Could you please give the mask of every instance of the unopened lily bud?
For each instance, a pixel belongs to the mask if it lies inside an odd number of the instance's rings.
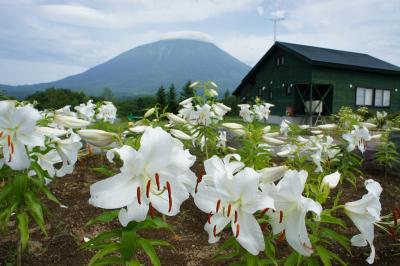
[[[54,116],[54,120],[57,124],[65,127],[74,129],[75,128],[81,128],[90,125],[90,122],[85,120],[80,119],[70,116],[66,116],[57,114]]]
[[[320,130],[311,130],[310,132],[315,135],[318,135],[324,133]]]
[[[340,179],[340,173],[337,171],[333,173],[324,177],[322,181],[322,184],[329,186],[329,188],[333,189],[334,188],[337,186]]]
[[[372,123],[365,122],[361,122],[358,124],[362,127],[366,127],[368,130],[373,129],[377,127],[378,126]]]
[[[193,97],[189,97],[191,98],[188,98],[180,102],[179,105],[185,105],[191,103],[193,99]]]
[[[80,136],[83,139],[88,143],[94,146],[99,147],[104,147],[108,146],[113,143],[117,139],[117,135],[114,133],[96,129],[86,129],[84,130],[80,130],[77,132]]]
[[[285,142],[281,140],[267,136],[263,135],[263,137],[262,137],[264,141],[265,142],[271,144],[277,145],[281,145],[285,144]]]
[[[151,108],[147,111],[146,112],[144,115],[144,118],[146,118],[150,116],[154,113],[156,109],[154,108],[155,107]]]
[[[232,131],[235,135],[239,136],[243,136],[246,135],[246,131],[242,129],[233,129]]]
[[[192,83],[188,86],[191,88],[195,87],[199,82],[200,81],[196,81]]]
[[[64,135],[68,133],[66,132],[68,131],[61,129],[46,127],[36,127],[36,131],[43,135],[51,137],[59,137]]]
[[[191,140],[192,138],[192,137],[180,130],[175,129],[171,129],[170,131],[171,135],[172,135],[177,138],[183,140]]]
[[[278,166],[274,167],[269,167],[262,169],[257,172],[261,174],[260,181],[263,183],[269,183],[274,182],[281,178],[285,174],[288,169],[288,167],[286,166]]]
[[[266,133],[263,135],[270,137],[275,137],[279,136],[279,132],[268,132],[270,133]]]
[[[137,126],[135,126],[131,128],[129,128],[129,132],[130,131],[134,133],[143,133],[146,129],[149,126],[139,125]]]
[[[271,129],[271,126],[266,126],[263,128],[263,132],[265,133],[269,133]]]
[[[370,139],[372,140],[373,139],[380,139],[382,136],[382,134],[377,134],[375,135],[371,135]]]
[[[222,126],[226,128],[235,130],[236,129],[243,129],[243,125],[236,123],[222,123]]]
[[[171,121],[177,123],[186,123],[188,122],[184,119],[172,113],[166,113],[167,118]]]
[[[332,130],[337,128],[337,125],[335,124],[325,124],[323,125],[318,125],[317,127],[321,129],[328,130]]]
[[[213,97],[217,97],[218,96],[218,92],[214,89],[210,89],[210,91],[209,91],[211,96]]]
[[[217,88],[218,87],[216,83],[212,81],[210,81],[210,84],[215,88]]]

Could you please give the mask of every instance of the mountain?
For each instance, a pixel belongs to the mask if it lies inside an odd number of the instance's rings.
[[[22,97],[38,90],[43,90],[50,87],[60,87],[81,90],[90,95],[99,95],[105,87],[111,88],[116,96],[129,96],[149,94],[153,94],[161,85],[168,86],[173,82],[178,90],[189,80],[212,80],[217,83],[222,90],[228,89],[232,92],[251,68],[211,43],[202,41],[185,39],[169,39],[139,46],[123,53],[82,73],[52,82],[29,85],[15,86],[0,85],[0,90],[4,90],[8,94],[18,97]]]

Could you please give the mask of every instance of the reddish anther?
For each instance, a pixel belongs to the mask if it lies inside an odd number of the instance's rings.
[[[149,210],[150,216],[153,220],[154,216],[154,209],[151,202],[149,204]]]
[[[146,186],[146,197],[149,198],[149,194],[151,185],[151,180],[149,179]]]
[[[141,203],[141,195],[140,186],[138,186],[137,189],[136,193],[137,191],[137,200],[140,205]]]
[[[168,211],[169,213],[172,209],[172,194],[171,187],[169,181],[167,181],[166,184],[168,193],[169,203],[169,207]]]
[[[282,223],[283,219],[283,211],[280,211],[280,216],[279,223]]]
[[[214,225],[213,232],[214,237],[218,236],[217,235],[216,229],[216,225]]]
[[[220,208],[221,202],[221,200],[218,200],[216,206],[216,212],[217,214]]]
[[[237,239],[240,233],[240,224],[236,224],[236,235],[235,235],[236,237]]]
[[[14,151],[14,143],[11,143],[11,152],[13,155]]]
[[[234,219],[234,223],[237,223],[238,218],[238,214],[237,210],[235,210]]]
[[[229,217],[231,212],[231,204],[228,205],[227,213],[227,217]]]
[[[285,229],[280,235],[278,239],[278,242],[282,242],[285,238]]]
[[[11,145],[11,137],[12,136],[8,135],[7,136],[8,147],[12,146]]]
[[[157,174],[156,172],[155,177],[157,188],[159,191],[160,189],[160,178],[158,172]]]

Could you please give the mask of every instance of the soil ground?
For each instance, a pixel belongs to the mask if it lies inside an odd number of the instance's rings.
[[[50,185],[51,190],[66,207],[62,207],[48,201],[49,208],[47,221],[48,237],[43,236],[37,228],[32,229],[28,252],[23,255],[23,265],[41,266],[54,265],[71,265],[76,266],[85,265],[94,254],[90,251],[79,249],[85,237],[91,238],[99,232],[119,225],[118,223],[100,224],[85,228],[85,223],[103,211],[88,204],[90,185],[105,177],[91,169],[103,165],[112,169],[116,166],[108,163],[104,157],[96,156],[79,161],[73,174],[60,178],[56,178]],[[212,245],[207,242],[208,237],[203,228],[207,215],[198,210],[190,198],[182,205],[180,214],[174,217],[167,217],[167,222],[173,227],[174,233],[163,231],[150,232],[146,233],[146,237],[157,239],[164,239],[170,242],[175,248],[164,248],[156,249],[163,265],[187,265],[191,266],[204,265],[221,265],[212,258],[219,245]],[[395,241],[376,227],[375,239],[374,243],[377,251],[375,265],[400,265],[400,256],[394,256],[395,253],[400,253],[400,247],[393,246]],[[372,178],[380,182],[384,189],[381,198],[383,209],[381,214],[388,214],[394,206],[400,207],[400,175],[390,177],[392,184],[387,184],[379,172],[369,173],[363,178]],[[0,265],[14,265],[17,236],[15,228],[11,222],[9,233],[0,238]],[[352,256],[338,248],[336,252],[351,265],[366,265],[365,260],[369,253],[369,247],[361,248],[352,247]],[[341,202],[357,200],[366,192],[360,179],[357,191],[349,184],[344,185],[345,192]],[[349,230],[345,233],[350,236],[358,233],[354,226],[349,226]],[[277,249],[287,250],[286,243],[282,241]],[[141,253],[140,257],[147,261]]]

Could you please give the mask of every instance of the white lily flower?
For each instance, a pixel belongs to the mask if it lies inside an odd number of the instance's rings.
[[[244,128],[243,125],[236,123],[222,123],[221,125],[226,128],[235,130],[236,129],[242,129]]]
[[[266,184],[277,181],[278,180],[282,177],[283,177],[286,172],[287,170],[288,172],[288,167],[286,166],[278,166],[274,167],[269,167],[262,169],[256,172],[260,173],[260,182]]]
[[[372,138],[371,137],[367,128],[365,127],[360,128],[358,125],[354,125],[354,129],[349,133],[343,134],[342,136],[348,143],[348,145],[347,150],[350,152],[354,150],[357,146],[361,153],[363,153],[366,149],[366,142],[370,140]]]
[[[75,117],[71,116],[67,116],[63,115],[55,114],[54,118],[54,122],[61,126],[74,129],[86,127],[86,126],[90,125],[90,122],[85,120],[79,119]]]
[[[129,132],[130,131],[134,133],[143,133],[149,126],[142,125],[139,125],[135,126],[131,128],[129,128]]]
[[[324,131],[318,130],[311,130],[310,132],[315,135],[321,135],[323,132]]]
[[[253,113],[250,109],[250,105],[248,104],[239,104],[240,109],[239,116],[243,118],[244,121],[250,123],[252,122],[254,118],[254,114]]]
[[[196,178],[194,174],[190,169],[196,158],[190,154],[188,150],[185,151],[182,143],[160,128],[154,128],[148,127],[142,136],[140,148],[136,150],[129,146],[123,146],[112,151],[118,153],[123,163],[119,173],[116,175],[96,183],[91,186],[90,191],[91,196],[89,203],[97,207],[108,209],[115,209],[122,208],[119,213],[119,221],[124,227],[131,221],[145,221],[148,211],[152,217],[155,209],[165,215],[172,216],[177,214],[183,201],[189,197],[189,193],[194,187],[196,183]]]
[[[230,222],[233,234],[238,242],[248,251],[252,254],[256,255],[265,248],[263,234],[259,225],[253,214],[260,209],[270,208],[274,207],[273,200],[258,189],[260,175],[251,168],[246,168],[239,170],[244,166],[240,162],[230,163],[227,157],[223,160],[215,156],[204,162],[206,174],[198,187],[198,191],[194,196],[196,206],[209,215],[207,222],[204,227],[209,235],[209,243],[216,243],[219,239],[218,235]]]
[[[285,119],[283,120],[282,121],[280,125],[280,133],[285,136],[287,136],[290,131],[290,127],[288,126],[292,123],[291,122]]]
[[[0,101],[0,148],[2,145],[2,149],[4,158],[4,163],[6,164],[15,170],[22,170],[28,168],[30,164],[30,161],[25,146],[31,147],[44,145],[44,136],[36,131],[36,123],[41,117],[40,113],[37,110],[30,106],[17,107],[15,101]]]
[[[308,125],[299,125],[299,128],[303,130],[309,129],[311,127]]]
[[[345,212],[353,222],[360,232],[360,234],[356,235],[351,238],[351,244],[358,247],[365,246],[369,244],[371,248],[371,252],[369,256],[366,261],[370,264],[374,263],[375,253],[375,248],[373,244],[374,236],[374,223],[380,220],[381,204],[379,200],[380,195],[382,191],[382,188],[379,183],[371,179],[365,181],[365,186],[369,194],[365,194],[360,200],[346,203],[344,209],[345,207]]]
[[[54,164],[62,162],[62,160],[57,150],[53,149],[47,153],[45,154],[35,153],[31,154],[37,156],[37,162],[42,169],[48,172],[48,173],[50,177],[54,177],[56,173],[56,169],[54,165]]]
[[[330,189],[334,189],[338,184],[339,183],[341,174],[337,171],[333,173],[328,175],[323,178],[322,183],[323,185],[327,185]]]
[[[215,115],[216,116],[218,120],[223,120],[223,116],[232,109],[229,107],[228,107],[222,103],[216,103],[212,105],[212,110],[214,111]]]
[[[76,134],[70,131],[70,136],[66,139],[61,139],[54,137],[52,141],[54,144],[56,149],[60,156],[62,160],[62,167],[56,171],[57,176],[60,177],[73,172],[73,169],[78,157],[78,153],[82,146],[81,139],[78,134]]]
[[[374,134],[376,135],[371,135],[370,140],[377,139],[381,139],[382,135],[383,134]]]
[[[106,122],[114,123],[117,117],[117,109],[113,104],[112,102],[104,102],[104,104],[98,108],[98,113],[96,116],[96,118],[100,120],[104,120]]]
[[[225,148],[226,146],[227,139],[227,135],[226,131],[220,131],[218,137],[217,147],[220,147]]]
[[[55,114],[66,116],[70,116],[75,117],[78,115],[76,113],[70,110],[71,105],[67,105],[55,111]]]
[[[277,155],[281,157],[293,157],[293,155],[297,152],[298,148],[296,145],[292,144],[287,144],[283,146],[279,152],[277,152]]]
[[[86,104],[83,103],[78,106],[77,106],[74,108],[77,112],[79,117],[85,120],[90,122],[92,121],[95,114],[95,109],[96,105],[94,103],[93,105],[93,100],[89,100]]]
[[[321,205],[313,200],[302,196],[308,173],[305,171],[288,170],[276,186],[270,184],[262,186],[261,188],[271,194],[275,205],[276,211],[269,210],[270,222],[274,234],[281,233],[284,229],[287,241],[291,247],[304,256],[310,256],[314,251],[308,236],[305,221],[305,216],[308,211],[313,211],[317,216],[317,220],[322,210]]]
[[[93,129],[83,129],[85,130],[81,130],[77,131],[81,138],[85,140],[88,143],[94,146],[99,147],[106,147],[108,146],[117,140],[117,135],[114,133],[108,132],[103,130]]]
[[[378,120],[382,120],[386,118],[387,116],[387,112],[385,111],[379,112],[381,111],[377,111],[376,114],[376,116]]]
[[[192,137],[180,130],[175,129],[171,129],[170,131],[171,135],[179,139],[184,140],[192,140]]]

